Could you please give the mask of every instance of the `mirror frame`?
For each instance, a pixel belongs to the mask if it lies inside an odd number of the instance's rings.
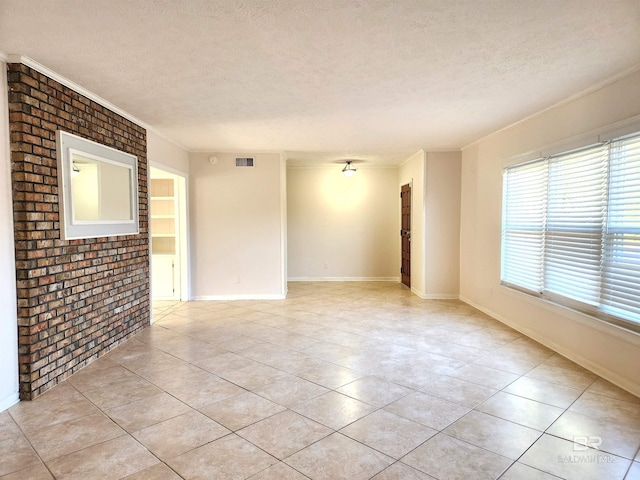
[[[60,130],[56,134],[59,209],[61,240],[67,240],[136,234],[139,233],[138,187],[137,157],[132,155]],[[92,220],[74,221],[73,210],[74,201],[72,183],[74,154],[87,157],[98,162],[103,162],[123,167],[129,170],[131,220]],[[122,192],[115,192],[116,196]]]

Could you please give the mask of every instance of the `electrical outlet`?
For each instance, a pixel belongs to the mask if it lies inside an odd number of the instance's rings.
[[[323,265],[325,270],[329,269],[328,268],[328,262],[324,262],[324,263]]]
[[[240,283],[240,281],[239,276],[234,276],[233,278],[233,282],[236,284]]]

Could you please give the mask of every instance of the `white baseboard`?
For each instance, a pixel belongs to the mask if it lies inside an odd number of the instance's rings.
[[[459,295],[455,294],[444,294],[446,293],[438,294],[424,294],[412,288],[411,291],[417,296],[422,299],[427,300],[460,300]]]
[[[245,300],[282,300],[286,298],[286,295],[278,294],[239,294],[237,295],[215,295],[195,296],[190,300],[197,301],[222,301]]]
[[[356,282],[400,282],[400,277],[291,277],[287,279],[290,282]]]
[[[577,353],[557,343],[551,339],[537,332],[522,326],[512,320],[474,302],[464,296],[460,296],[460,300],[470,305],[495,319],[545,346],[592,372],[598,375],[621,388],[637,396],[640,396],[640,384],[634,383],[605,368],[586,359]]]
[[[15,391],[17,392],[15,392],[0,400],[0,412],[1,412],[7,409],[20,401],[19,396],[19,392]]]

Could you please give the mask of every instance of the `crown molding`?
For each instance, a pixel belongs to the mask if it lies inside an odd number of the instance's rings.
[[[638,63],[598,83],[547,107],[499,129],[481,137],[462,147],[460,151],[464,151],[469,148],[477,145],[494,136],[531,119],[539,116],[549,111],[563,106],[600,90],[628,76],[640,71],[640,63]]]
[[[319,163],[315,165],[307,164],[301,165],[291,164],[287,164],[286,168],[289,170],[326,170],[341,169],[347,161],[339,163]],[[400,165],[394,164],[374,164],[364,165],[361,163],[355,164],[356,170],[393,169],[398,169]]]
[[[254,155],[265,154],[274,154],[283,155],[285,151],[279,150],[266,150],[240,149],[194,149],[189,151],[188,149],[189,153],[198,154],[206,154],[210,155],[219,154],[231,154],[235,155],[240,154]]]
[[[422,161],[426,159],[426,153],[425,149],[420,149],[400,163],[398,166],[401,167],[405,165],[416,158],[420,156],[422,157]]]
[[[63,76],[34,60],[24,55],[6,54],[0,51],[0,60],[4,60],[7,63],[19,63],[27,66],[71,89],[119,115],[129,120],[161,137],[186,152],[191,152],[188,148],[170,138],[152,126],[105,99]]]

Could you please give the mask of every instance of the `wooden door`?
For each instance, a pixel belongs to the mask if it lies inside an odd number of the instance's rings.
[[[410,259],[411,245],[411,184],[406,184],[401,187],[401,271],[402,283],[408,287],[411,287],[411,263]]]

